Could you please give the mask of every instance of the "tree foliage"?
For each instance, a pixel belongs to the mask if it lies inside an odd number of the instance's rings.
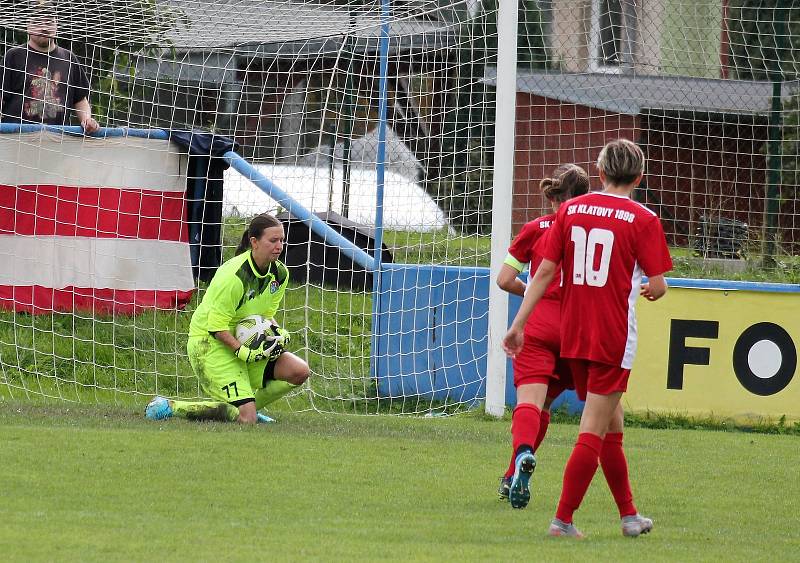
[[[786,6],[785,0],[731,0],[728,13],[729,45],[733,73],[735,78],[760,80],[773,79],[777,76],[790,80],[800,76],[800,5]]]
[[[800,185],[800,94],[795,94],[784,105],[783,141],[781,162],[782,174],[781,182],[783,186],[783,196],[796,198],[798,189]]]
[[[728,17],[730,49],[734,77],[741,79],[788,81],[797,80],[800,76],[800,5],[795,4],[787,6],[785,0],[731,0]],[[781,190],[783,199],[796,198],[800,177],[800,94],[795,93],[783,105],[783,129]]]

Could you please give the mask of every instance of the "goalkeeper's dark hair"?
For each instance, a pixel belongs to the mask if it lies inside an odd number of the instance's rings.
[[[587,172],[582,168],[574,164],[564,164],[555,169],[551,177],[540,180],[540,189],[545,197],[552,202],[563,202],[574,197],[588,193],[589,189],[589,178]]]
[[[264,213],[256,216],[250,222],[248,227],[243,234],[240,242],[235,252],[235,256],[245,252],[251,248],[250,237],[260,238],[265,230],[269,228],[281,226],[282,224],[277,218],[272,215]]]

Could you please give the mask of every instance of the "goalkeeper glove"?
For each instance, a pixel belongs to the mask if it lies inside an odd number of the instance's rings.
[[[285,347],[289,344],[291,338],[290,333],[287,329],[279,327],[277,324],[272,324],[271,328],[274,334],[282,339],[282,346]]]
[[[236,356],[241,360],[247,363],[250,363],[262,360],[266,358],[268,353],[265,348],[266,342],[262,342],[255,348],[251,348],[245,345],[241,345],[235,352]]]
[[[242,344],[235,352],[238,358],[247,363],[257,362],[266,359],[272,361],[276,360],[283,353],[284,335],[275,334],[273,335],[266,335],[263,341],[255,348],[251,348]],[[273,332],[277,332],[276,327],[273,327]]]
[[[267,336],[268,342],[271,337],[275,342],[272,346],[269,355],[269,361],[276,361],[285,350],[285,345],[288,339],[288,332],[275,326],[272,326],[273,332],[277,334],[273,337]]]
[[[242,345],[237,349],[235,353],[238,358],[247,363],[257,362],[266,359],[274,360],[282,353],[283,349],[281,345],[284,337],[272,335],[266,335],[263,341],[255,348]]]

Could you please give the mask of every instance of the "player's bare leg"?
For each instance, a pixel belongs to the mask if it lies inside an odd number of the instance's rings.
[[[304,383],[309,376],[310,370],[308,364],[300,358],[289,352],[283,352],[275,362],[274,369],[274,378],[268,382],[264,388],[255,391],[256,407],[258,411],[281,398]],[[265,422],[274,422],[274,420],[258,412],[260,421]],[[270,420],[262,420],[267,417]]]
[[[588,392],[586,402],[581,419],[579,429],[579,433],[592,433],[602,438],[609,428],[615,414],[618,413],[618,408],[622,393],[618,392],[607,395],[601,395],[594,393]]]

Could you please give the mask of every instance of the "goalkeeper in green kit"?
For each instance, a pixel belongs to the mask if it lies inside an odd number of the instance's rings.
[[[285,351],[290,335],[286,330],[273,323],[270,334],[248,347],[239,342],[234,335],[235,328],[242,319],[251,315],[260,315],[271,320],[275,316],[288,285],[288,269],[278,259],[286,238],[282,224],[273,215],[263,214],[253,218],[244,234],[234,256],[219,268],[191,319],[187,347],[189,361],[209,401],[179,401],[157,396],[146,406],[145,415],[148,419],[160,420],[174,416],[197,420],[224,420],[244,423],[269,422],[273,420],[258,411],[306,381],[310,372],[308,364],[296,355]]]

